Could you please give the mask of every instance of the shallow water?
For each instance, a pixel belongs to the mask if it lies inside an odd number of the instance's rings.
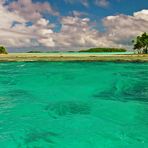
[[[81,55],[86,54],[93,54],[106,55],[121,55],[126,54],[126,55],[130,54],[134,54],[134,52],[60,52],[58,53],[71,54],[77,54]],[[48,54],[48,53],[47,52],[47,54]]]
[[[148,67],[148,63],[131,63],[85,62],[13,62],[11,63],[0,63],[0,147],[5,148],[85,148],[148,148]]]
[[[78,55],[76,54],[81,55],[91,55],[89,54],[95,55],[93,54],[98,55],[125,55],[134,54],[134,52],[48,52],[50,53],[46,52],[48,53],[44,52],[46,53],[22,53],[24,54],[31,54],[32,56],[32,54],[36,55],[40,54],[38,55],[44,55],[53,54],[57,55],[62,54],[66,55],[65,54],[71,55],[70,54],[74,55]],[[11,53],[11,55],[16,54],[16,53]],[[19,54],[21,54],[21,53],[17,53]]]

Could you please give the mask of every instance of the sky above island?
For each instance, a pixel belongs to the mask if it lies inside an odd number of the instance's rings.
[[[11,52],[16,51],[26,51],[35,49],[36,50],[77,50],[85,48],[96,47],[117,47],[131,49],[131,40],[136,36],[144,32],[148,32],[148,0],[0,0],[0,44],[6,46]]]

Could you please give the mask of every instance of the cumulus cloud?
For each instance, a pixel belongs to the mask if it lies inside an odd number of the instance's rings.
[[[109,1],[107,0],[95,0],[95,4],[98,6],[103,7],[108,7],[109,5]]]
[[[56,47],[61,47],[65,49],[76,49],[82,47],[80,48],[87,47],[94,47],[99,46],[104,47],[108,44],[113,45],[112,41],[107,41],[104,35],[104,34],[93,28],[93,25],[89,18],[80,18],[76,16],[72,17],[73,16],[66,16],[68,17],[63,17],[61,20],[62,27],[60,32],[58,33],[53,34],[53,36],[52,36],[56,44]]]
[[[148,10],[143,10],[135,13],[131,16],[121,14],[113,16],[108,16],[103,19],[103,25],[107,31],[101,32],[94,27],[94,23],[90,20],[88,16],[84,14],[77,11],[73,11],[73,15],[60,17],[59,22],[61,25],[60,31],[56,32],[54,30],[55,24],[51,23],[50,20],[45,19],[42,15],[42,11],[44,8],[53,15],[56,14],[51,7],[49,3],[45,8],[44,3],[34,3],[29,0],[22,0],[15,2],[11,3],[8,5],[4,5],[4,0],[0,0],[0,21],[1,19],[0,28],[0,43],[8,47],[28,47],[39,46],[51,48],[56,49],[70,49],[86,47],[98,47],[96,46],[105,47],[129,47],[129,41],[131,41],[133,37],[143,32],[148,31]],[[27,26],[28,21],[33,23]],[[23,9],[18,8],[23,4]],[[39,11],[35,10],[39,7]],[[27,15],[27,9],[29,13]],[[30,15],[31,13],[36,15]],[[31,5],[28,7],[29,3]]]
[[[106,26],[108,37],[108,39],[114,41],[116,43],[126,43],[127,41],[131,41],[132,38],[143,32],[144,32],[148,31],[148,10],[144,10],[137,12],[132,15],[134,16],[122,15],[110,16],[106,17],[103,21],[105,28]]]
[[[75,3],[79,3],[86,7],[90,6],[89,5],[88,0],[65,0],[66,3],[74,4]]]
[[[87,46],[91,46],[97,41],[93,38],[92,37],[97,35],[99,33],[95,30],[91,29],[90,24],[90,20],[89,18],[85,18],[73,17],[67,16],[69,17],[63,17],[61,21],[62,26],[61,31],[61,32],[57,34],[57,37],[61,39],[58,40],[60,41],[59,44],[60,46],[75,47]]]
[[[16,32],[11,29],[14,22],[18,22],[22,24],[26,23],[25,22],[25,19],[23,17],[19,16],[17,12],[11,12],[6,9],[3,5],[4,1],[1,0],[0,3],[0,21],[1,19],[0,28],[0,43],[5,45],[7,46],[11,45],[12,46],[20,45],[21,43],[21,41],[23,38],[25,43],[28,42],[29,38],[28,40],[28,35],[25,34],[25,36],[22,32],[22,34],[19,32],[18,31]]]
[[[73,10],[71,14],[74,16],[79,17],[84,17],[89,16],[89,14],[85,12],[82,12],[74,10],[74,12]]]
[[[31,21],[37,20],[41,18],[42,17],[42,13],[45,12],[46,12],[53,15],[58,15],[58,12],[53,9],[50,4],[46,2],[42,3],[37,2],[35,3],[32,2],[32,0],[17,0],[19,1],[15,1],[11,3],[10,4],[8,7],[11,11],[15,11],[16,12],[20,15],[24,17],[26,20]]]
[[[90,3],[89,4],[89,0],[65,0],[66,3],[75,4],[75,3],[79,3],[86,7],[88,7]],[[104,8],[109,6],[109,0],[96,0],[92,1],[94,4],[100,7],[104,7]]]
[[[1,23],[0,24],[0,28],[10,28],[12,24],[14,21],[21,22],[21,23],[25,22],[25,19],[23,17],[19,16],[17,12],[11,12],[7,10],[7,9],[3,7],[2,2],[0,5],[0,17]]]
[[[103,32],[99,32],[99,30],[94,29],[93,25],[90,19],[88,18],[81,18],[78,16],[70,17],[70,16],[62,18],[61,23],[62,25],[61,32],[57,34],[56,35],[58,41],[55,40],[58,45],[68,47],[94,47],[98,46],[105,47],[111,46],[109,47],[129,47],[132,39],[139,34],[148,30],[148,19],[147,21],[148,15],[148,10],[141,10],[143,11],[136,12],[131,16],[120,14],[121,15],[111,16],[105,17],[103,20],[103,24],[106,29],[106,31],[102,33]]]
[[[52,29],[54,28],[54,24],[50,23],[49,24],[49,20],[44,19],[42,15],[42,12],[46,10],[47,11],[53,15],[57,14],[59,13],[54,12],[50,5],[45,3],[41,4],[42,3],[35,3],[35,4],[30,0],[20,0],[16,2],[13,2],[8,5],[4,5],[5,1],[1,0],[0,3],[0,21],[1,19],[0,28],[0,39],[1,37],[0,43],[8,47],[23,47],[38,46],[41,44],[46,46],[44,39],[46,36],[53,32]],[[33,24],[29,26],[27,25],[28,21],[32,21],[34,23]],[[48,43],[47,46],[49,45]]]
[[[141,10],[143,11],[136,12],[134,13],[134,17],[138,19],[142,19],[148,21],[148,10]]]

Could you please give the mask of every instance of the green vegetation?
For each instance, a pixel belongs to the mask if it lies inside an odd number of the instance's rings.
[[[147,54],[148,52],[148,35],[146,32],[144,33],[140,36],[137,36],[135,40],[132,41],[134,45],[134,48],[132,48],[138,52],[138,53]]]
[[[78,51],[80,52],[126,52],[126,49],[118,48],[92,48],[91,49],[83,50]]]
[[[26,52],[29,53],[43,53],[40,51],[28,51],[30,52]]]
[[[4,46],[0,46],[0,54],[7,54],[7,50]]]

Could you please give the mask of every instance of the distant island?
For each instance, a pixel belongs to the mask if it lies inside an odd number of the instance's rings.
[[[121,48],[89,48],[91,49],[83,50],[78,51],[80,52],[125,52],[128,50]]]
[[[43,53],[40,51],[29,51],[26,53]]]

